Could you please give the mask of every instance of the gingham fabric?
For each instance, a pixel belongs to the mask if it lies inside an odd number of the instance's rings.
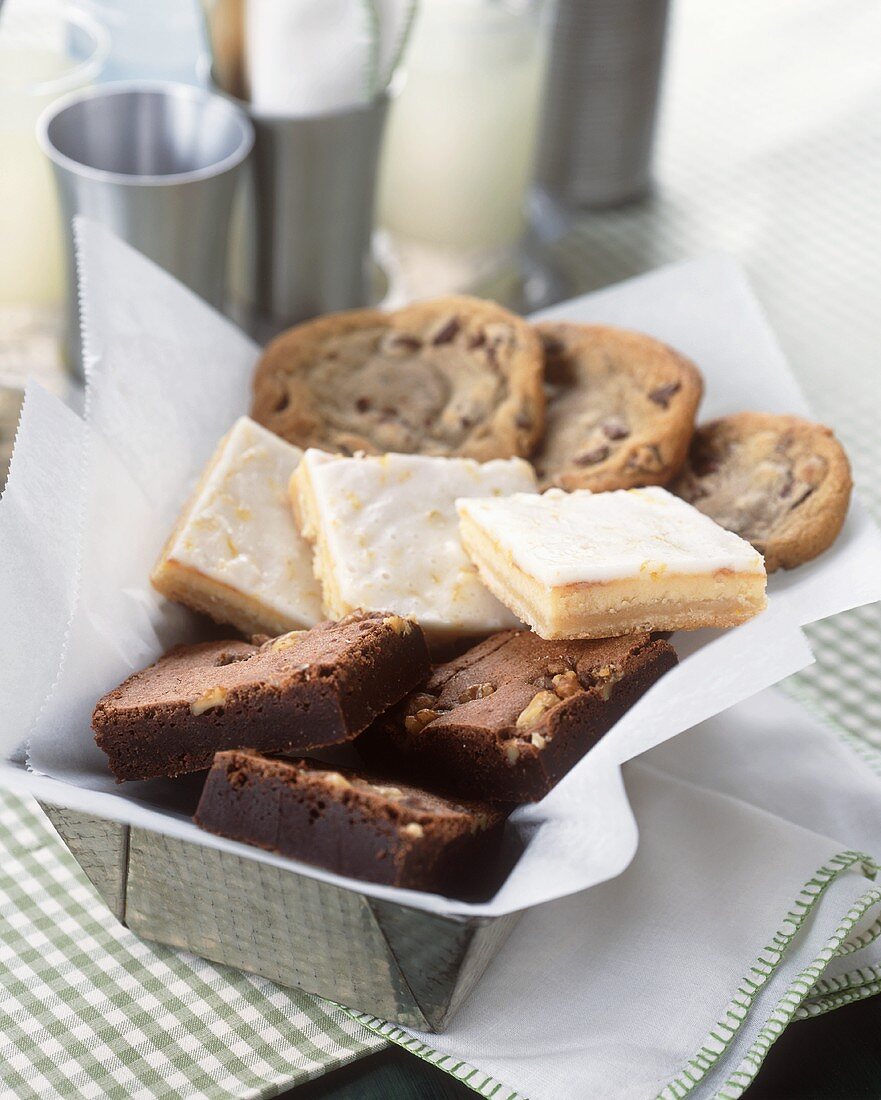
[[[829,0],[782,6],[747,0],[736,5],[678,0],[674,12],[656,196],[646,206],[587,217],[549,254],[570,277],[572,294],[592,289],[673,260],[715,249],[731,252],[745,264],[819,416],[836,427],[853,457],[861,494],[881,519],[881,376],[876,363],[881,340],[881,317],[876,298],[881,238],[881,128],[868,122],[881,100],[881,76],[875,46],[881,35],[881,6],[867,0],[842,5]],[[182,954],[142,943],[113,921],[63,845],[34,806],[2,793],[0,816],[0,1093],[26,1098],[267,1097],[384,1045],[384,1039],[332,1006]],[[845,614],[809,629],[818,663],[789,684],[798,695],[832,716],[856,737],[881,746],[881,606]],[[451,1065],[424,1049],[418,1052],[489,1095],[510,1096],[509,1091],[467,1066]]]
[[[785,685],[797,697],[814,706],[848,731],[881,749],[881,604],[873,604],[815,624],[806,630],[816,657],[815,665],[794,677]],[[881,432],[878,428],[881,400],[870,396],[863,405],[859,400],[838,415],[837,428],[853,459],[858,491],[877,521],[881,522]]]
[[[183,953],[143,942],[115,921],[36,805],[2,792],[0,796],[0,1097],[98,1100],[178,1100],[184,1098],[269,1097],[383,1046],[385,1041],[334,1006]]]

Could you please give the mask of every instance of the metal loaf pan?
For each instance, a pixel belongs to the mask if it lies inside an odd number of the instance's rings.
[[[140,937],[170,945],[418,1030],[441,1032],[473,988],[515,925],[518,913],[493,918],[441,916],[374,898],[288,870],[163,835],[41,802],[42,808],[115,917]]]

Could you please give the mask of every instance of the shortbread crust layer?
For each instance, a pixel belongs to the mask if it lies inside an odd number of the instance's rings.
[[[766,605],[764,571],[736,571],[728,568],[690,573],[670,571],[660,564],[631,576],[554,585],[542,583],[522,568],[468,513],[460,508],[460,528],[463,544],[488,589],[541,637],[548,639],[579,639],[613,637],[642,632],[686,630],[737,626],[758,614]],[[553,526],[548,527],[547,538],[554,539]]]

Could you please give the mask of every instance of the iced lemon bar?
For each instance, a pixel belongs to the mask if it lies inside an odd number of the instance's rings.
[[[152,573],[152,583],[165,596],[248,633],[278,634],[315,624],[321,617],[320,589],[312,573],[310,548],[297,530],[288,497],[288,482],[302,455],[301,450],[283,440],[245,416],[238,420],[219,444]]]
[[[551,489],[540,496],[517,494],[502,500],[458,500],[462,542],[488,588],[534,631],[546,639],[602,638],[640,632],[735,626],[764,609],[766,576],[762,557],[747,541],[724,529],[690,505],[659,487],[597,493]]]
[[[497,460],[480,463],[471,459],[399,454],[344,457],[309,448],[291,480],[291,496],[301,531],[314,547],[314,571],[322,585],[325,614],[336,619],[357,609],[393,611],[417,620],[434,644],[460,637],[476,636],[518,625],[515,616],[486,590],[461,546],[455,502],[459,498],[501,498],[515,492],[525,496],[536,490],[532,467],[521,459]]]

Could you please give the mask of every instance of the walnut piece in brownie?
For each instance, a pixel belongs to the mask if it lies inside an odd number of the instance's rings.
[[[360,737],[357,745],[367,757],[411,768],[414,774],[456,794],[510,802],[534,801],[543,797],[657,679],[678,662],[671,644],[646,634],[603,640],[547,641],[528,631],[509,631],[493,635],[458,658],[436,668],[428,681]]]
[[[791,568],[815,558],[833,543],[843,526],[853,486],[847,455],[829,428],[800,418],[753,412],[745,412],[716,419],[696,431],[685,468],[671,489],[721,525],[749,541],[764,557],[768,574],[779,568]]]
[[[505,815],[497,808],[481,803],[458,803],[412,786],[310,761],[267,756],[251,751],[218,752],[207,779],[194,820],[202,829],[367,881],[415,889],[457,894],[491,872],[491,863],[498,850]]]
[[[396,452],[469,457],[484,461],[495,458],[527,457],[540,437],[544,426],[543,356],[538,338],[528,323],[494,303],[464,296],[451,296],[414,304],[392,313],[362,309],[325,316],[287,330],[268,345],[257,367],[253,385],[252,417],[289,442],[343,454]]]
[[[425,678],[430,668],[426,644],[419,625],[396,614],[357,612],[338,622],[323,622],[307,631],[296,631],[258,645],[239,641],[210,642],[176,647],[148,668],[133,675],[98,701],[92,720],[96,743],[108,755],[110,769],[119,781],[177,775],[210,767],[216,751],[247,746],[270,751],[295,751],[349,740]]]
[[[646,335],[612,327],[548,322],[535,326],[544,346],[547,402],[545,436],[532,458],[542,487],[602,491],[666,484],[681,468],[694,427],[694,417],[704,389],[700,373],[690,361],[666,345]]]

